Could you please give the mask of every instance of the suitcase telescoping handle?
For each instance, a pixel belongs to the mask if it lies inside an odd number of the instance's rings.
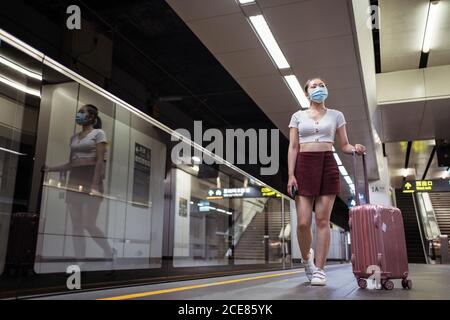
[[[357,155],[356,151],[353,151],[352,155],[353,163],[354,179],[355,187],[355,191],[356,203],[359,207],[361,204],[359,190],[359,186],[357,178]],[[362,156],[363,166],[364,176],[365,190],[365,194],[366,204],[370,204],[369,186],[368,179],[367,171],[366,158],[366,154],[365,152]]]

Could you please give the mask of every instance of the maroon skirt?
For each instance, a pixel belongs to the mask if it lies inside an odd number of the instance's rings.
[[[323,152],[299,152],[297,158],[295,170],[295,175],[298,185],[298,194],[302,196],[311,196],[311,197],[323,195],[338,195],[340,192],[340,172],[332,151],[325,151]]]

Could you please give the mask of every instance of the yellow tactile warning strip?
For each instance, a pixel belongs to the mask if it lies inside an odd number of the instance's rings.
[[[168,293],[172,293],[177,292],[197,289],[215,286],[217,286],[237,283],[249,281],[272,278],[303,273],[303,269],[302,271],[298,271],[281,273],[259,276],[243,278],[231,280],[215,282],[197,285],[179,287],[160,290],[151,291],[139,293],[118,296],[98,299],[96,300],[126,300],[139,298]]]

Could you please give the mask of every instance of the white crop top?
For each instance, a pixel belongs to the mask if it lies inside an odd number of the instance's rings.
[[[96,146],[98,143],[107,142],[106,136],[104,131],[100,129],[94,129],[86,135],[83,139],[79,140],[77,133],[73,136],[72,136],[70,144],[71,150],[71,160],[83,158],[96,158]]]
[[[297,128],[299,136],[299,143],[322,142],[327,142],[334,143],[335,139],[336,130],[347,123],[342,112],[334,109],[327,108],[325,113],[319,121],[316,121],[309,116],[306,110],[301,110],[297,112],[292,116],[289,128]]]

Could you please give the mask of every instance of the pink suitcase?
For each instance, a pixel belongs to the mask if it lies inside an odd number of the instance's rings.
[[[367,288],[367,278],[376,279],[380,281],[382,288],[391,291],[394,287],[393,279],[402,279],[402,285],[404,289],[412,289],[412,281],[408,279],[409,271],[405,235],[402,215],[400,209],[392,207],[387,207],[371,204],[370,203],[366,163],[364,154],[363,158],[366,204],[361,205],[356,177],[356,153],[353,158],[355,189],[355,193],[357,205],[350,210],[349,215],[349,223],[351,239],[351,260],[354,274],[357,280],[359,287],[363,289]]]

